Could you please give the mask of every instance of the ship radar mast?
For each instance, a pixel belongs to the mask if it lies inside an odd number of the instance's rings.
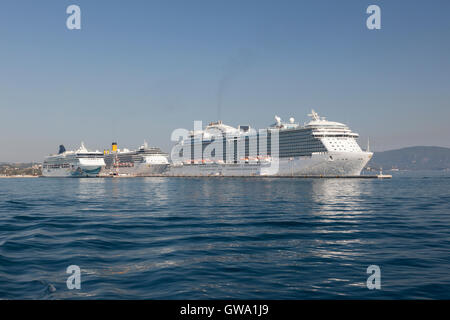
[[[83,141],[81,142],[80,151],[83,152],[87,152],[87,150],[85,146]]]
[[[318,121],[320,121],[321,120],[319,116],[315,111],[313,108],[310,114],[307,115],[313,118],[313,120]]]
[[[281,125],[281,118],[279,116],[275,115],[275,117],[276,125],[279,126]]]

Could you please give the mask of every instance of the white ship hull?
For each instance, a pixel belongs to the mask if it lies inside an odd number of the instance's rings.
[[[149,176],[162,175],[167,169],[169,165],[168,164],[158,164],[138,163],[131,167],[123,167],[106,169],[102,170],[100,175],[103,176],[117,175],[138,176],[142,177]]]
[[[102,166],[76,166],[72,168],[55,168],[43,169],[42,176],[45,177],[97,177],[101,170]]]
[[[325,152],[327,153],[314,154],[310,157],[302,157],[290,159],[280,159],[279,171],[276,175],[285,176],[356,176],[360,175],[362,170],[371,158],[373,153],[369,152]]]
[[[207,164],[192,164],[174,165],[169,168],[167,175],[172,176],[337,176],[341,177],[350,176],[358,176],[372,156],[372,152],[324,152],[326,153],[314,154],[309,157],[285,158],[280,159],[278,165],[273,161],[270,163],[248,163],[226,164],[213,163]]]

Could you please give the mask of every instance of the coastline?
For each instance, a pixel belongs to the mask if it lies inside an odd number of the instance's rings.
[[[14,175],[12,176],[0,176],[0,179],[5,178],[3,179],[12,178],[37,178],[40,176],[28,175]]]

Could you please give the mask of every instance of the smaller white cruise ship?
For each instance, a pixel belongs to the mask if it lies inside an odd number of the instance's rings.
[[[94,177],[98,176],[101,170],[105,165],[103,153],[98,151],[93,152],[86,149],[82,141],[80,148],[75,151],[66,151],[63,145],[59,146],[59,154],[50,155],[45,158],[42,169],[42,175],[45,177]]]
[[[149,147],[147,143],[144,140],[144,144],[136,150],[122,149],[117,149],[117,143],[113,141],[111,151],[105,150],[104,160],[106,165],[101,175],[111,176],[112,175],[140,176],[149,176],[160,175],[165,172],[169,165],[169,156],[159,148],[155,147]]]

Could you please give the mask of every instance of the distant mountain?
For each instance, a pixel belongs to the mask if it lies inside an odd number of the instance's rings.
[[[411,147],[381,152],[374,152],[374,156],[368,164],[367,167],[377,169],[381,168],[386,169],[397,168],[401,170],[439,170],[450,169],[450,148],[438,147],[419,146],[415,147]]]

